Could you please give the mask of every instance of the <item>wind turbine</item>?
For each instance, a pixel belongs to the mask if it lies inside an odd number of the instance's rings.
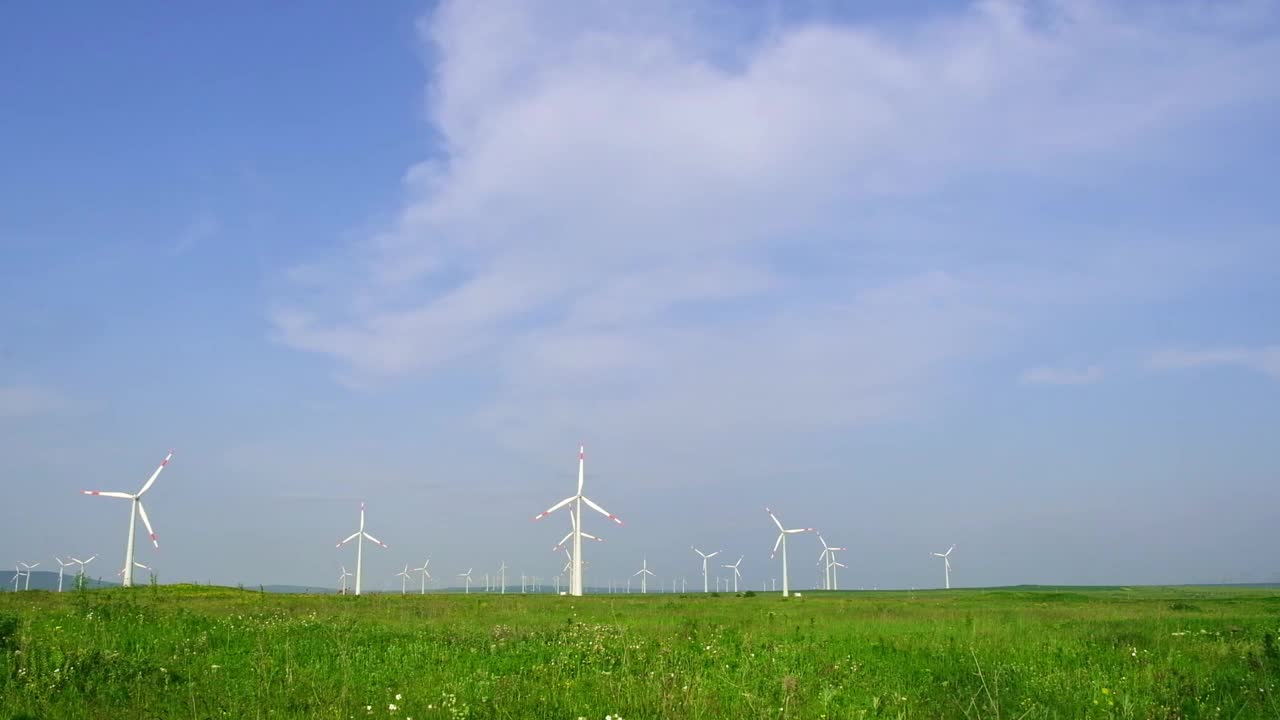
[[[465,573],[461,573],[457,576],[464,578],[465,582],[465,594],[469,594],[469,590],[472,580],[471,576],[472,568],[470,568]]]
[[[55,555],[55,560],[59,563],[58,586],[58,592],[61,593],[63,588],[63,574],[66,567],[75,563],[71,562],[64,562]]]
[[[848,547],[836,547],[828,545],[822,535],[818,532],[818,537],[823,546],[823,550],[819,558],[820,565],[825,561],[824,576],[824,581],[825,589],[830,590],[838,590],[838,580],[836,570],[837,567],[848,567],[837,562],[835,554],[838,551],[847,551]]]
[[[705,555],[702,551],[695,547],[691,546],[694,551],[702,557],[702,571],[704,582],[704,593],[709,592],[708,581],[708,560],[721,552],[717,551]]]
[[[359,529],[350,536],[337,544],[338,549],[353,539],[357,540],[357,558],[355,578],[355,595],[360,596],[362,587],[362,562],[363,540],[367,538],[372,542],[384,548],[389,547],[365,531],[365,504],[362,500],[360,507],[360,518]]]
[[[738,583],[741,577],[741,573],[739,567],[744,557],[740,556],[739,560],[732,564],[723,564],[722,567],[733,570],[733,592],[738,593]]]
[[[29,586],[32,569],[39,566],[39,562],[33,564],[19,563],[24,569],[25,581],[24,586],[24,590],[29,590]]]
[[[422,567],[412,569],[412,572],[421,572],[421,585],[420,594],[425,594],[425,588],[426,580],[431,577],[427,568],[431,559],[428,558]]]
[[[766,511],[780,531],[770,558],[775,557],[781,545],[782,553],[783,582],[782,597],[789,597],[789,590],[787,562],[786,536],[789,534],[796,534],[808,532],[814,532],[814,528],[785,529],[774,513],[770,509],[766,507]]]
[[[500,578],[501,585],[500,594],[505,594],[506,585],[505,574],[507,567],[504,560],[502,561],[497,571],[497,574]]]
[[[949,578],[950,565],[949,562],[949,556],[954,549],[955,545],[954,544],[944,553],[938,553],[934,552],[930,554],[944,559],[944,566],[945,588],[950,589]]]
[[[13,591],[16,593],[18,590],[18,585],[20,580],[22,576],[21,571],[17,565],[15,565],[15,570],[11,579],[11,581],[14,587]]]
[[[641,590],[642,594],[647,594],[647,577],[655,574],[647,569],[647,556],[643,558],[642,567],[640,570],[634,573],[632,577],[639,575],[641,578]]]
[[[151,567],[139,562],[134,561],[132,564],[135,567],[146,570],[151,571],[152,569]],[[121,570],[117,571],[116,576],[126,575],[127,576],[132,574],[132,570],[128,568],[122,568]]]
[[[132,501],[122,585],[128,587],[133,586],[134,544],[136,517],[140,515],[154,545],[158,550],[158,542],[140,498],[150,489],[173,455],[173,451],[170,451],[160,465],[137,493],[132,494],[123,492],[82,490],[82,494],[127,499]]]
[[[340,593],[345,596],[347,593],[347,577],[354,577],[350,572],[346,571],[345,566],[340,564],[341,573],[339,579],[341,587],[340,588]]]
[[[409,567],[406,562],[402,571],[396,574],[396,577],[400,577],[402,580],[402,595],[406,594],[407,588],[407,582],[410,580]]]
[[[581,511],[583,503],[620,525],[624,524],[620,519],[583,495],[585,454],[585,448],[580,445],[577,491],[575,495],[564,499],[539,515],[535,516],[535,521],[572,503],[573,527],[571,533],[573,539],[572,564],[569,595],[580,597],[583,593],[582,570],[583,566],[581,541],[583,536]]]
[[[73,557],[69,558],[70,561],[79,565],[79,571],[77,575],[77,588],[83,587],[84,583],[85,566],[93,561],[97,557],[96,554],[85,560],[81,560]]]

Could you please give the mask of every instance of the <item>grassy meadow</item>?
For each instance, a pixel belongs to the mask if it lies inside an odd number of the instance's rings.
[[[220,588],[166,586],[62,593],[0,593],[0,718],[607,718],[1280,718],[1280,590],[1226,588],[1044,589],[822,593],[784,600],[774,593],[749,596],[604,595],[573,599],[544,595],[279,595]]]

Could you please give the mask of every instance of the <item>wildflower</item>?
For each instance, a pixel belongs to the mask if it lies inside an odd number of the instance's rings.
[[[398,692],[395,696],[395,700],[398,701],[399,701],[402,699],[402,695],[399,693]]]
[[[396,704],[392,703],[388,705],[388,711],[391,712],[395,712],[399,709],[398,708]]]
[[[1111,692],[1109,688],[1103,687],[1101,690],[1102,694],[1107,695]]]

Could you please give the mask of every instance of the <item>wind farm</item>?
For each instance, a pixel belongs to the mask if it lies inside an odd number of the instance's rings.
[[[1280,147],[1280,0],[849,2],[431,0],[407,3],[9,3],[0,42],[0,719],[509,720],[1280,720]]]

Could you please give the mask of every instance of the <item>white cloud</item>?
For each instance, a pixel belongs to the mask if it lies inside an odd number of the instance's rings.
[[[1097,162],[1152,144],[1205,112],[1276,89],[1256,68],[1280,63],[1275,41],[1247,32],[1257,19],[1215,6],[1108,7],[1087,3],[984,2],[951,14],[888,27],[825,23],[768,27],[728,53],[715,29],[677,4],[591,4],[545,10],[525,3],[445,3],[420,26],[433,55],[428,108],[442,151],[406,173],[406,201],[395,223],[345,251],[337,271],[308,264],[293,275],[312,279],[272,312],[276,337],[286,345],[335,357],[344,376],[369,381],[460,367],[485,374],[498,391],[478,420],[514,426],[581,425],[583,416],[674,417],[688,424],[831,421],[907,412],[931,393],[930,386],[957,362],[990,351],[1028,321],[1024,293],[1111,292],[1139,276],[1114,269],[1115,250],[1075,244],[1072,270],[1091,283],[1071,282],[1060,264],[1037,260],[1038,236],[984,243],[981,233],[935,226],[926,237],[878,234],[868,218],[913,217],[901,204],[977,177],[1099,176]],[[1095,266],[1110,285],[1098,291]]]
[[[1084,385],[1097,383],[1103,379],[1104,371],[1100,366],[1093,365],[1083,369],[1044,367],[1030,368],[1021,373],[1019,380],[1022,384],[1041,385]]]
[[[0,387],[0,418],[26,418],[56,413],[67,409],[69,403],[62,394],[48,388],[31,385],[9,385]]]
[[[1149,359],[1148,366],[1158,369],[1191,369],[1226,366],[1242,367],[1266,374],[1275,379],[1280,379],[1280,346],[1266,346],[1257,348],[1245,348],[1241,347],[1191,350],[1179,349],[1166,350],[1154,353]]]

